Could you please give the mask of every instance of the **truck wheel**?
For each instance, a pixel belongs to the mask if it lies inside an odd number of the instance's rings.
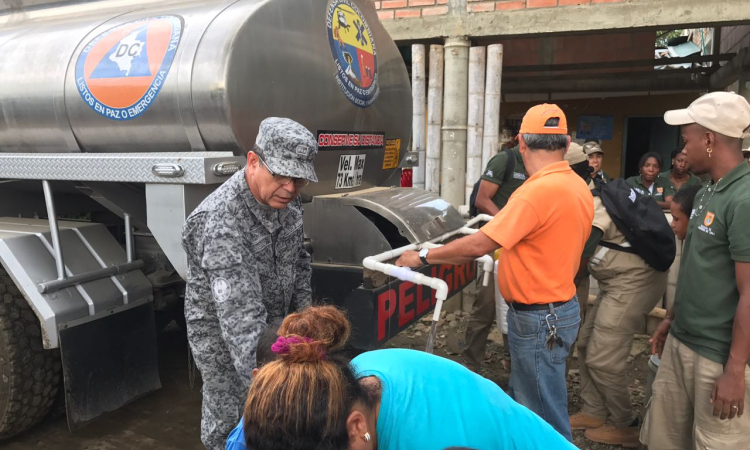
[[[41,420],[48,412],[56,396],[60,379],[61,364],[59,350],[44,350],[42,342],[40,323],[23,296],[5,270],[0,265],[0,439],[5,439],[24,431]]]

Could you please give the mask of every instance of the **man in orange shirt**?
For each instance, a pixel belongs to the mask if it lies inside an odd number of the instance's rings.
[[[579,309],[574,282],[584,245],[590,234],[593,220],[593,198],[586,183],[571,170],[564,157],[570,142],[565,114],[555,105],[543,104],[531,108],[524,117],[519,134],[520,152],[530,178],[512,195],[504,209],[478,232],[427,252],[405,252],[395,264],[414,268],[424,264],[462,264],[503,247],[499,262],[498,285],[503,296],[510,305],[508,316],[509,340],[512,366],[509,393],[515,400],[538,414],[570,441],[572,436],[568,418],[565,361],[575,340],[580,323]]]

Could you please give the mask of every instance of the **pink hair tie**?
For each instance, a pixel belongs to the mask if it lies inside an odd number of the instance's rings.
[[[276,354],[283,355],[288,355],[290,352],[290,344],[297,344],[305,342],[309,343],[313,341],[313,339],[306,337],[291,336],[289,337],[279,336],[276,342],[271,346],[271,350]]]

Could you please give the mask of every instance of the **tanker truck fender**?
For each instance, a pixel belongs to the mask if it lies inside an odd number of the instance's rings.
[[[0,218],[0,376],[0,412],[0,438],[17,434],[42,419],[50,408],[62,375],[68,424],[71,430],[161,387],[158,374],[156,332],[153,307],[153,286],[141,271],[142,261],[129,261],[125,251],[103,224],[57,221],[61,259],[58,255],[48,220]],[[24,355],[18,366],[14,361],[15,355]],[[10,364],[3,364],[3,358],[10,358]],[[58,268],[63,271],[65,277],[59,277]]]

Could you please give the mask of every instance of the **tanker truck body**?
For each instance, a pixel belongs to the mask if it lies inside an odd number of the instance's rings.
[[[0,12],[0,249],[0,439],[29,428],[46,414],[59,389],[63,389],[70,429],[161,387],[157,371],[156,334],[166,320],[180,317],[187,265],[180,234],[186,217],[215,188],[244,166],[247,151],[252,150],[260,121],[269,116],[290,117],[317,134],[320,150],[315,162],[319,180],[303,190],[305,243],[313,258],[314,301],[338,304],[347,310],[354,327],[353,345],[360,350],[376,348],[434,307],[436,293],[429,288],[364,269],[365,257],[446,236],[465,225],[458,212],[432,192],[398,188],[401,168],[416,164],[415,155],[407,151],[411,132],[411,93],[407,71],[397,47],[380,23],[368,0],[106,1],[49,4],[30,0]],[[425,267],[422,273],[445,281],[442,296],[461,291],[476,275],[476,265]]]

